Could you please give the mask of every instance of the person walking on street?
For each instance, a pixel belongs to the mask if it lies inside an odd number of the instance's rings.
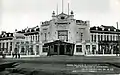
[[[5,58],[5,51],[3,49],[2,54],[2,58]]]
[[[14,58],[15,54],[14,50],[12,53],[12,58]]]
[[[18,58],[20,58],[20,52],[18,52]]]

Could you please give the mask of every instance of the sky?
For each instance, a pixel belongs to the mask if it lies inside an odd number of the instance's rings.
[[[0,32],[2,31],[13,32],[16,30],[14,29],[21,30],[27,27],[34,27],[38,25],[40,26],[41,22],[48,21],[52,19],[52,12],[55,11],[56,13],[57,5],[58,3],[58,9],[59,15],[62,11],[62,0],[0,0]],[[120,27],[120,0],[64,0],[64,13],[68,14],[67,4],[69,3],[70,10],[73,10],[74,14],[74,18],[80,20],[89,20],[90,22],[90,26],[101,26],[99,25],[113,26],[117,27],[116,22],[119,22],[119,29]]]

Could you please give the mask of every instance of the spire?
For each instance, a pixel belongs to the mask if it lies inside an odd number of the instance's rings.
[[[57,7],[56,10],[58,16],[58,2],[57,4]]]
[[[68,3],[68,16],[69,14],[69,1]]]
[[[63,0],[62,1],[62,14],[64,11],[64,4]]]

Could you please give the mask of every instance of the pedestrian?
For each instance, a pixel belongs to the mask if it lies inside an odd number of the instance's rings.
[[[2,58],[5,58],[5,51],[3,49],[2,54]]]
[[[18,53],[18,58],[20,58],[20,53]]]
[[[14,49],[15,53],[14,56],[15,54],[15,58],[17,58],[17,48]]]

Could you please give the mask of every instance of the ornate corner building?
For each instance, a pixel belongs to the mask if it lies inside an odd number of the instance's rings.
[[[6,55],[11,56],[12,56],[12,53],[19,53],[24,57],[41,56],[60,55],[72,55],[70,56],[77,55],[114,55],[117,53],[119,53],[119,38],[120,30],[119,30],[112,26],[106,26],[102,25],[98,27],[90,27],[90,22],[88,21],[78,20],[74,19],[74,14],[72,10],[70,14],[61,13],[57,15],[56,15],[54,11],[53,11],[52,15],[52,19],[49,21],[41,22],[43,23],[39,26],[34,27],[32,28],[28,28],[28,27],[20,31],[16,31],[13,33],[2,32],[2,33],[0,36],[0,52],[5,51]]]

